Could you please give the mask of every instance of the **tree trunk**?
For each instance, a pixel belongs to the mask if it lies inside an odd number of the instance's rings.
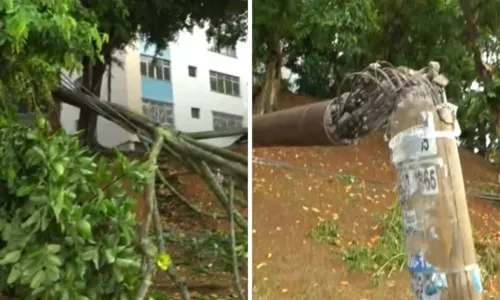
[[[61,102],[56,100],[54,100],[54,106],[50,108],[49,112],[49,116],[48,116],[50,121],[51,127],[54,132],[58,130],[62,127],[61,122],[60,116],[61,112]]]
[[[278,99],[281,83],[282,53],[281,45],[278,37],[276,34],[268,39],[267,44],[268,58],[266,66],[266,72],[264,84],[257,99],[256,112],[259,115],[272,112],[277,109]]]
[[[99,61],[92,62],[89,58],[85,58],[82,65],[84,65],[82,79],[82,86],[83,92],[92,94],[99,98],[101,93],[102,81],[106,66],[103,62]],[[81,108],[80,111],[77,127],[77,131],[82,131],[81,140],[81,144],[90,146],[97,144],[97,138],[96,134],[97,124],[97,114],[88,109]]]

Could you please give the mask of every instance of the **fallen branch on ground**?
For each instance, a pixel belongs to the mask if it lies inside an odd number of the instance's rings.
[[[152,283],[152,276],[155,269],[154,263],[157,253],[149,239],[149,234],[155,200],[155,185],[156,163],[161,150],[161,146],[163,139],[160,135],[154,145],[149,156],[149,161],[152,166],[155,166],[155,170],[151,171],[149,183],[146,188],[146,198],[149,208],[144,223],[141,224],[139,240],[140,239],[141,252],[143,253],[141,267],[142,281],[135,299],[138,300],[142,300],[146,298],[149,288]]]
[[[179,200],[187,207],[193,211],[203,216],[210,217],[216,219],[222,219],[226,218],[225,216],[217,214],[218,213],[208,213],[201,210],[200,208],[193,204],[185,197],[170,183],[168,181],[163,175],[161,172],[157,171],[157,174],[161,181],[163,185],[167,187],[174,196]]]
[[[236,241],[234,223],[234,214],[232,213],[233,209],[234,185],[232,179],[231,181],[229,192],[229,213],[228,214],[230,226],[231,240],[232,260],[233,266],[234,280],[234,284],[241,300],[245,300],[246,299],[243,292],[241,285],[241,281],[239,271],[239,266],[236,251]]]

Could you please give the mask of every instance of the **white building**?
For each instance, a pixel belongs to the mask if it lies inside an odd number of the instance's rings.
[[[196,27],[191,33],[186,31],[180,33],[177,40],[153,60],[155,51],[154,47],[147,48],[141,43],[129,46],[124,52],[115,54],[123,63],[123,68],[112,66],[111,95],[111,102],[122,104],[137,112],[141,112],[161,123],[173,124],[177,130],[185,132],[195,132],[217,130],[236,127],[247,127],[248,103],[248,86],[250,77],[248,73],[251,60],[251,54],[246,43],[239,42],[234,49],[222,49],[218,53],[208,42],[204,30]],[[129,148],[137,138],[109,121],[99,117],[97,133],[100,144],[109,147]],[[68,105],[63,105],[61,115],[62,126],[69,132],[75,132],[79,109]],[[205,140],[211,144],[223,147],[232,144],[239,136]],[[108,88],[106,83],[107,74],[105,74],[100,98],[107,102]]]

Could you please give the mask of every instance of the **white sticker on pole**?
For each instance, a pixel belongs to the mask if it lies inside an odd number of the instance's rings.
[[[417,217],[416,211],[413,209],[409,209],[411,210],[403,210],[403,219],[405,234],[407,236],[412,236],[421,231],[421,229],[418,222]]]
[[[413,171],[413,177],[418,183],[418,187],[421,192],[421,194],[426,196],[437,195],[439,192],[438,184],[437,171],[436,166],[433,165],[420,167],[417,170]]]
[[[404,206],[408,202],[410,198],[417,189],[415,182],[413,179],[412,173],[410,169],[402,169],[399,171],[398,186],[398,191],[400,204]]]
[[[435,132],[434,116],[432,112],[427,111],[421,113],[423,121],[421,125],[404,130],[392,139],[389,146],[392,148],[392,160],[395,165],[403,161],[411,159],[416,159],[433,156],[437,155],[437,148]]]
[[[414,194],[418,191],[425,196],[431,196],[439,194],[437,168],[441,165],[442,161],[441,159],[437,159],[428,160],[427,162],[423,161],[420,165],[398,169],[398,194],[400,203],[404,206]],[[425,166],[421,164],[425,162]],[[433,163],[430,166],[429,163]]]

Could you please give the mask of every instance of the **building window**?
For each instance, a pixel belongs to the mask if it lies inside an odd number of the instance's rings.
[[[163,125],[167,125],[174,126],[174,120],[173,105],[174,104],[170,103],[143,98],[142,100],[143,106],[143,111],[144,115],[153,120]]]
[[[198,108],[193,108],[195,107],[191,108],[191,114],[192,118],[197,119],[201,118],[200,117],[200,109]]]
[[[18,115],[21,122],[25,124],[33,124],[34,121],[40,112],[43,116],[48,117],[49,111],[49,107],[45,105],[37,104],[38,105],[38,109],[34,107],[24,104],[26,103],[20,102],[16,103]]]
[[[209,51],[217,53],[231,57],[236,58],[237,58],[237,55],[235,47],[222,47],[218,48],[215,46],[211,46],[209,49]]]
[[[27,105],[26,103],[22,102],[17,102],[16,104],[17,108],[17,112],[20,114],[35,114],[39,112],[40,112],[45,115],[49,113],[49,108],[47,105],[43,104],[38,104],[37,102],[37,109],[33,106]]]
[[[156,58],[156,60],[151,57],[141,55],[141,59],[140,66],[141,75],[154,79],[158,80],[169,81],[171,80],[170,71],[170,61],[162,59]]]
[[[242,128],[243,126],[243,117],[238,115],[229,114],[215,111],[212,112],[213,118],[213,130],[217,131],[220,130],[233,129],[238,128]]]
[[[210,86],[211,90],[217,92],[233,96],[240,97],[240,81],[239,77],[237,77],[217,72],[213,71],[210,71]]]
[[[196,77],[196,74],[197,68],[193,66],[188,66],[188,73],[190,77]]]

